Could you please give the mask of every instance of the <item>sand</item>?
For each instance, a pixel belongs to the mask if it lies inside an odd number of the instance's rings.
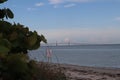
[[[120,68],[114,68],[100,67],[95,67],[81,66],[68,64],[64,64],[50,63],[46,63],[49,64],[54,67],[54,66],[58,67],[59,70],[59,68],[63,69],[64,72],[68,79],[69,80],[120,80]]]
[[[118,68],[104,68],[94,67],[80,66],[74,65],[64,64],[60,64],[60,65],[65,71],[66,76],[70,79],[68,80],[120,80],[120,69]]]

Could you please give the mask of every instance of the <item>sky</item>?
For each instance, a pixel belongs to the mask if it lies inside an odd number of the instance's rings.
[[[7,7],[8,7],[13,11],[15,16],[14,19],[8,21],[12,22],[20,23],[24,25],[29,27],[32,31],[36,30],[39,34],[43,34],[46,38],[48,41],[48,43],[53,43],[57,41],[59,43],[65,43],[69,42],[74,43],[80,43],[99,44],[119,44],[120,42],[120,0],[8,0],[6,3],[2,4],[1,5],[2,8]]]

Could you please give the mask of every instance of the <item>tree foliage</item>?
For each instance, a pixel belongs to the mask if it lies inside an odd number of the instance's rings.
[[[40,46],[40,42],[42,41],[46,43],[47,41],[43,35],[37,35],[39,34],[35,31],[30,31],[28,27],[25,27],[25,26],[18,23],[19,24],[13,23],[15,24],[12,24],[6,21],[4,21],[4,18],[8,19],[8,18],[12,19],[14,16],[13,12],[8,8],[3,8],[5,9],[0,9],[0,44],[1,42],[0,48],[0,52],[11,53],[27,53],[27,50],[31,50],[38,49]],[[7,1],[8,0],[0,0],[0,3],[3,3]]]
[[[39,34],[35,31],[31,32],[33,31],[30,31],[28,27],[24,27],[24,26],[18,23],[19,24],[14,24],[16,23],[12,24],[11,23],[4,21],[0,21],[0,36],[1,40],[0,42],[2,43],[6,41],[6,47],[4,44],[3,46],[8,49],[8,51],[7,49],[8,53],[27,53],[27,50],[31,50],[38,49],[40,46],[40,42],[42,41],[46,43],[47,42],[44,36],[42,35],[37,35]]]
[[[37,73],[37,66],[30,61],[26,53],[27,53],[28,50],[32,50],[36,49],[40,47],[40,42],[42,41],[46,43],[47,42],[44,36],[42,35],[37,35],[39,34],[35,31],[30,31],[28,27],[25,27],[25,26],[18,23],[18,24],[15,23],[13,24],[9,22],[5,21],[5,19],[10,19],[14,18],[14,15],[12,11],[8,8],[2,8],[4,9],[0,9],[0,80],[36,80],[34,79],[33,79],[35,74]],[[0,0],[0,4],[5,2],[8,0]]]
[[[10,19],[14,18],[14,15],[12,11],[8,8],[3,8],[5,9],[0,9],[0,80],[66,80],[65,74],[60,71],[53,69],[53,67],[51,68],[48,66],[38,66],[38,65],[35,61],[31,60],[29,60],[29,58],[26,53],[27,53],[28,50],[34,50],[39,48],[41,42],[47,43],[47,41],[43,35],[39,35],[36,31],[30,31],[28,27],[26,27],[23,25],[19,23],[16,24],[16,23],[13,24],[9,22],[5,21],[5,19]],[[0,4],[5,2],[8,0],[0,0]]]
[[[0,53],[0,58],[1,58],[0,63],[0,80],[40,80],[34,75],[38,75],[38,71],[37,73],[38,69],[36,63],[33,61],[29,61],[28,63],[27,59],[27,56],[24,54],[17,54],[3,55],[2,54],[2,57]]]

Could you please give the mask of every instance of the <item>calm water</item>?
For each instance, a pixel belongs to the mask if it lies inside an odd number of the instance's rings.
[[[90,66],[105,67],[115,67],[120,68],[120,45],[83,45],[79,46],[64,46],[52,47],[48,47],[51,48],[52,52],[52,62],[59,63],[57,62],[62,63],[73,64],[77,65],[86,66]],[[47,60],[45,56],[46,50],[47,47],[41,47],[41,48],[35,51],[31,51],[29,54],[31,58],[32,59],[36,59],[38,61],[45,61]]]

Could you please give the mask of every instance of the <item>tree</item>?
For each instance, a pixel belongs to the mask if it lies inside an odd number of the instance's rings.
[[[30,59],[29,61],[27,54],[26,56],[27,50],[31,50],[38,49],[40,46],[40,42],[42,41],[46,43],[47,41],[43,35],[37,35],[39,34],[35,31],[30,31],[28,27],[24,27],[24,25],[13,23],[15,24],[13,24],[9,22],[5,21],[5,19],[10,19],[14,18],[14,15],[12,11],[8,8],[3,8],[5,9],[0,9],[0,80],[35,80],[33,76],[37,74],[37,67],[35,62],[34,65],[32,61],[32,64]],[[8,0],[0,0],[0,4],[1,4],[7,1]]]
[[[17,23],[12,24],[6,21],[4,21],[5,17],[6,19],[10,18],[10,19],[14,18],[14,15],[12,11],[8,8],[3,8],[5,9],[0,9],[0,52],[15,53],[27,53],[27,50],[31,50],[38,49],[40,46],[40,42],[42,41],[46,43],[47,41],[43,35],[37,35],[39,34],[35,31],[33,31],[33,32],[28,29],[30,28],[23,26],[25,25],[18,24],[20,23],[16,24]],[[8,0],[0,0],[0,3],[3,3],[7,1]]]
[[[27,53],[28,50],[34,50],[39,48],[42,41],[46,43],[47,43],[47,41],[43,35],[37,35],[39,34],[35,31],[30,31],[29,28],[24,26],[19,23],[16,24],[16,23],[13,24],[4,20],[5,19],[10,19],[14,18],[14,15],[12,11],[8,8],[3,8],[5,9],[0,9],[0,80],[67,80],[65,75],[66,74],[62,73],[61,69],[59,70],[49,66],[50,65],[42,64],[43,65],[39,64],[39,65],[34,61],[29,59],[26,53]],[[0,0],[0,4],[5,2],[8,0]]]
[[[11,20],[14,16],[14,15],[10,9],[8,8],[3,8],[5,9],[0,9],[0,19],[2,19],[3,20],[5,16],[7,20],[9,17]],[[8,0],[0,0],[0,4],[6,2]]]

